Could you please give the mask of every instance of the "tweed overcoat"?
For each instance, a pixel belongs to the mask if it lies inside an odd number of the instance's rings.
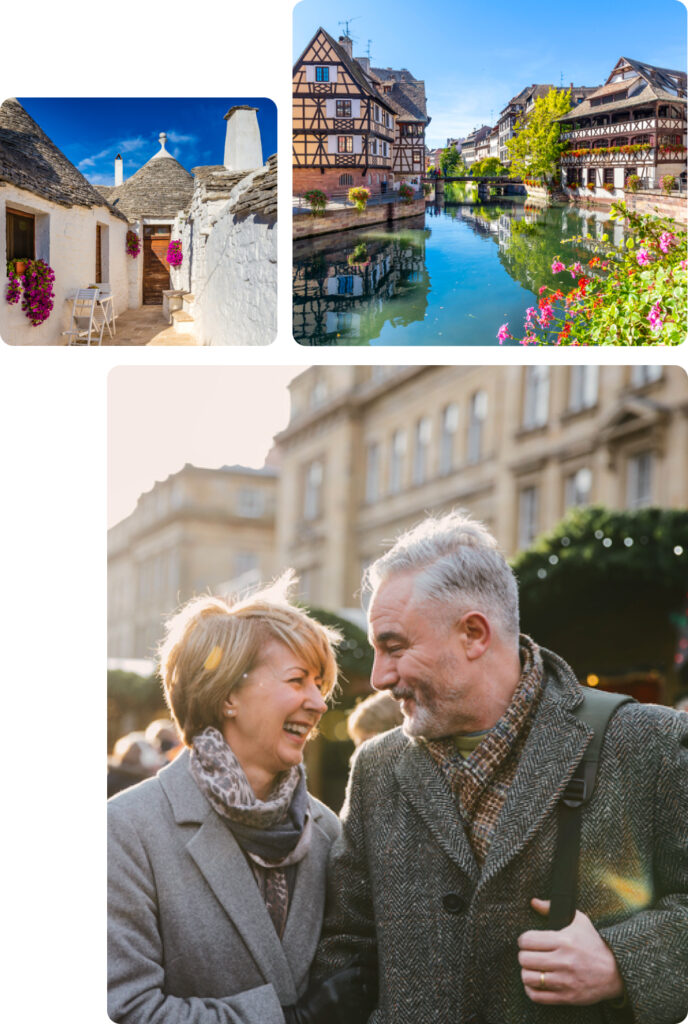
[[[292,1004],[305,989],[322,922],[327,857],[331,842],[340,829],[335,814],[310,796],[309,801],[313,824],[310,851],[299,864],[283,941],[278,938],[248,863],[226,824],[203,796],[189,771],[189,755],[187,750],[154,778],[119,794],[108,803],[109,940],[108,945],[109,1017],[126,1024],[285,1024],[280,1006]]]
[[[569,1008],[536,1005],[525,995],[517,959],[519,933],[547,925],[529,906],[531,897],[549,898],[556,833],[556,804],[590,740],[591,731],[570,713],[582,701],[582,690],[566,663],[544,649],[545,690],[481,872],[478,868],[447,783],[425,748],[398,729],[362,744],[354,761],[342,815],[342,833],[332,846],[324,930],[313,971],[318,978],[332,972],[354,954],[378,953],[381,998],[369,1024],[591,1024],[634,1021],[638,1024],[677,1024],[688,1011],[688,716],[660,706],[626,704],[617,711],[606,732],[595,793],[584,811],[577,905],[591,920],[614,953],[631,1005],[617,1012],[609,1002]]]

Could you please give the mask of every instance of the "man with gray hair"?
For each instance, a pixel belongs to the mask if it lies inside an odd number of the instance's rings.
[[[401,701],[404,727],[363,743],[354,757],[342,818],[343,833],[333,846],[326,918],[315,967],[316,975],[328,975],[357,957],[364,961],[378,955],[380,1003],[369,1020],[378,1024],[601,1024],[677,1024],[688,1012],[688,718],[667,708],[629,703],[619,707],[607,726],[592,797],[584,808],[570,923],[558,927],[547,921],[557,860],[567,859],[557,842],[559,804],[591,741],[593,730],[577,715],[586,693],[564,661],[519,632],[517,583],[488,529],[459,511],[439,518],[429,518],[404,535],[366,571],[371,643],[376,651],[371,684]]]

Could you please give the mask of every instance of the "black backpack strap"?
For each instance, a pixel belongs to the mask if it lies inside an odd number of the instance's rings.
[[[570,924],[575,914],[577,894],[577,882],[582,816],[582,809],[592,796],[595,785],[601,747],[609,720],[620,705],[635,700],[630,696],[583,688],[584,702],[572,713],[581,721],[593,730],[593,735],[557,806],[557,840],[552,876],[551,903],[547,928],[558,930]]]

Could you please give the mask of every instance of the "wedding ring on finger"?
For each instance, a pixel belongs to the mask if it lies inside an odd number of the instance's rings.
[[[538,988],[541,990],[546,990],[545,974],[546,973],[541,971],[540,974],[540,980]]]

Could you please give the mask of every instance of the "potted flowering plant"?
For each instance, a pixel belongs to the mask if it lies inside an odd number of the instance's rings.
[[[413,201],[413,190],[411,186],[406,183],[402,183],[400,186],[399,193],[403,203],[408,204]]]
[[[52,286],[56,276],[52,269],[43,259],[39,260],[12,260],[8,262],[7,269],[9,284],[6,295],[7,302],[11,304],[18,303],[23,288],[23,295],[21,308],[33,326],[37,326],[47,320],[53,308],[54,302],[54,294]],[[24,273],[18,273],[18,267],[24,266]]]
[[[313,189],[308,191],[304,194],[304,198],[309,204],[311,208],[311,213],[314,217],[323,215],[327,204],[327,197],[325,193],[318,189]]]
[[[594,182],[588,182],[586,187],[590,192],[594,191],[596,186]]]
[[[669,195],[674,187],[675,181],[675,177],[672,175],[665,175],[660,177],[659,184],[661,188],[665,195]]]
[[[359,212],[363,212],[366,209],[367,203],[370,197],[370,192],[367,188],[361,187],[354,187],[349,189],[348,196],[349,201],[354,203],[356,208]]]
[[[625,188],[632,193],[636,193],[638,191],[640,184],[640,178],[637,174],[633,174],[628,176],[625,183]]]
[[[183,261],[182,244],[181,240],[174,240],[169,243],[166,260],[170,266],[177,267],[181,265]]]
[[[604,183],[603,186],[604,190],[605,190],[609,193],[610,193],[614,192],[615,188],[614,184],[612,183]]]
[[[138,234],[132,230],[128,230],[126,234],[126,251],[128,255],[134,259],[136,259],[140,252],[140,240]]]

